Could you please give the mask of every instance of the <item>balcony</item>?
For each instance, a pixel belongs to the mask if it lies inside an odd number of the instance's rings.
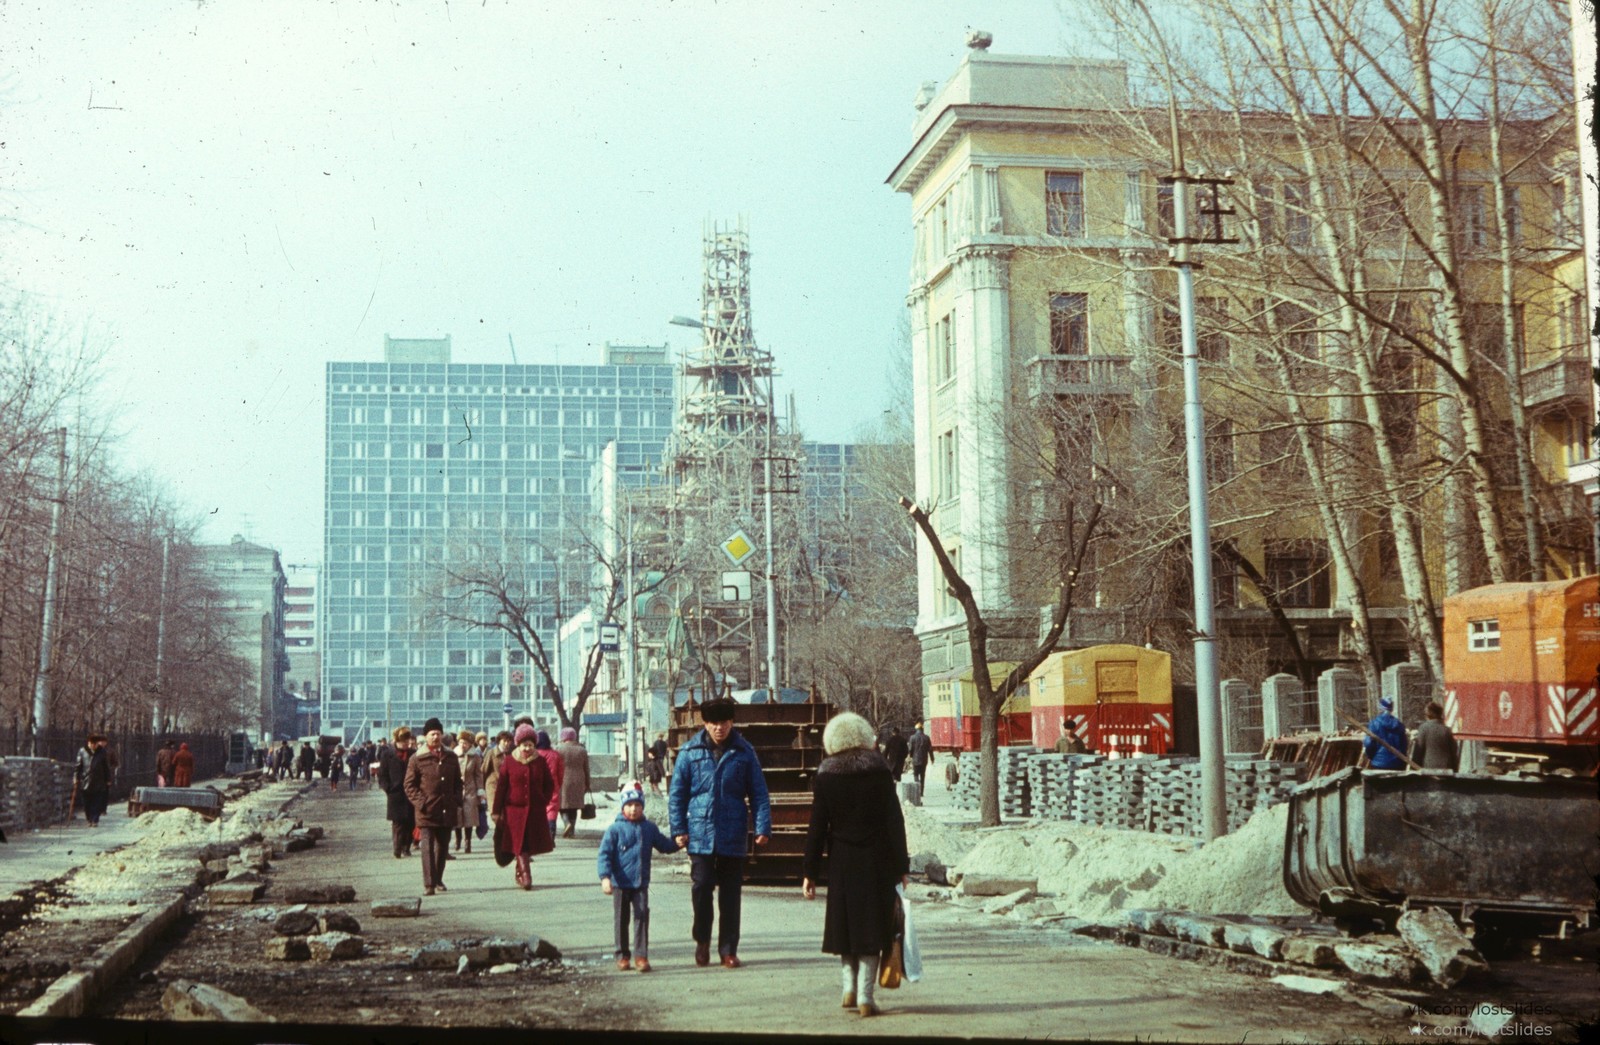
[[[1130,396],[1136,389],[1131,367],[1132,357],[1104,355],[1046,355],[1033,358],[1027,362],[1029,396]]]
[[[1567,406],[1577,409],[1586,409],[1593,389],[1589,359],[1584,354],[1569,355],[1526,369],[1523,374],[1524,407],[1531,410],[1557,408]]]

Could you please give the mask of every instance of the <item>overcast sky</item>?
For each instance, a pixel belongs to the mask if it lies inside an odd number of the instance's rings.
[[[702,233],[707,220],[749,220],[755,337],[778,357],[780,400],[793,393],[808,438],[847,441],[884,409],[889,352],[898,338],[910,258],[909,202],[883,182],[907,147],[917,85],[947,77],[962,57],[968,25],[994,32],[996,53],[1071,54],[1056,0],[876,0],[872,4],[757,0],[604,2],[295,0],[6,0],[0,7],[0,287],[25,293],[57,319],[86,328],[107,353],[105,397],[116,405],[126,467],[153,471],[182,505],[209,518],[203,539],[225,541],[236,531],[282,550],[288,563],[321,558],[324,362],[380,359],[383,336],[453,336],[456,362],[509,362],[508,333],[521,363],[596,361],[602,342],[693,344],[694,332],[665,326],[668,315],[698,313]]]

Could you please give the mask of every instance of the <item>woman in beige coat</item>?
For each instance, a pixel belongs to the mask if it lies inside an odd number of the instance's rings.
[[[479,813],[484,783],[482,757],[476,743],[476,734],[469,730],[461,730],[458,739],[457,755],[461,765],[462,785],[462,814],[455,832],[455,850],[471,854],[473,835],[479,822]]]
[[[578,741],[576,729],[566,726],[560,733],[561,742],[555,748],[562,757],[565,772],[560,784],[559,809],[565,824],[562,836],[568,838],[574,837],[578,811],[585,803],[587,794],[591,790],[588,758],[586,748]]]

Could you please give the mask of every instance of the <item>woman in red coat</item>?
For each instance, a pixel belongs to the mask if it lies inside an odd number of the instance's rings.
[[[535,738],[537,752],[544,760],[553,781],[553,789],[547,805],[547,826],[553,842],[556,831],[560,808],[561,791],[565,773],[565,761],[561,753],[554,749],[547,731],[538,729]]]
[[[518,726],[514,737],[515,747],[511,754],[500,761],[491,814],[495,824],[494,844],[497,864],[515,863],[516,884],[524,890],[531,890],[530,856],[552,851],[553,843],[546,816],[546,808],[557,788],[545,761],[535,747],[536,732],[531,725]]]
[[[180,743],[179,749],[173,756],[173,782],[175,787],[187,787],[191,785],[195,761],[187,743]]]

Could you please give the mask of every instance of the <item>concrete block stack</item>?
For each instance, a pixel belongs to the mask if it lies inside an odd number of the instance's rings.
[[[960,752],[958,762],[959,778],[954,795],[954,804],[957,808],[976,811],[980,805],[979,793],[980,785],[979,774],[980,752]]]
[[[1002,816],[1025,818],[1033,816],[1032,792],[1028,776],[1029,759],[1038,752],[1032,746],[1006,746],[998,749],[999,767],[999,782]]]
[[[1189,835],[1192,815],[1197,806],[1199,781],[1198,759],[1192,756],[1174,756],[1158,759],[1147,771],[1144,786],[1144,797],[1147,829],[1157,833]]]
[[[8,832],[44,826],[62,821],[65,817],[71,788],[72,765],[44,758],[13,756],[0,758],[0,827]]]
[[[1071,755],[1052,753],[1040,753],[1028,759],[1029,780],[1032,792],[1033,816],[1041,819],[1072,820],[1072,809],[1078,773],[1083,767],[1100,764],[1105,757],[1096,755]]]

